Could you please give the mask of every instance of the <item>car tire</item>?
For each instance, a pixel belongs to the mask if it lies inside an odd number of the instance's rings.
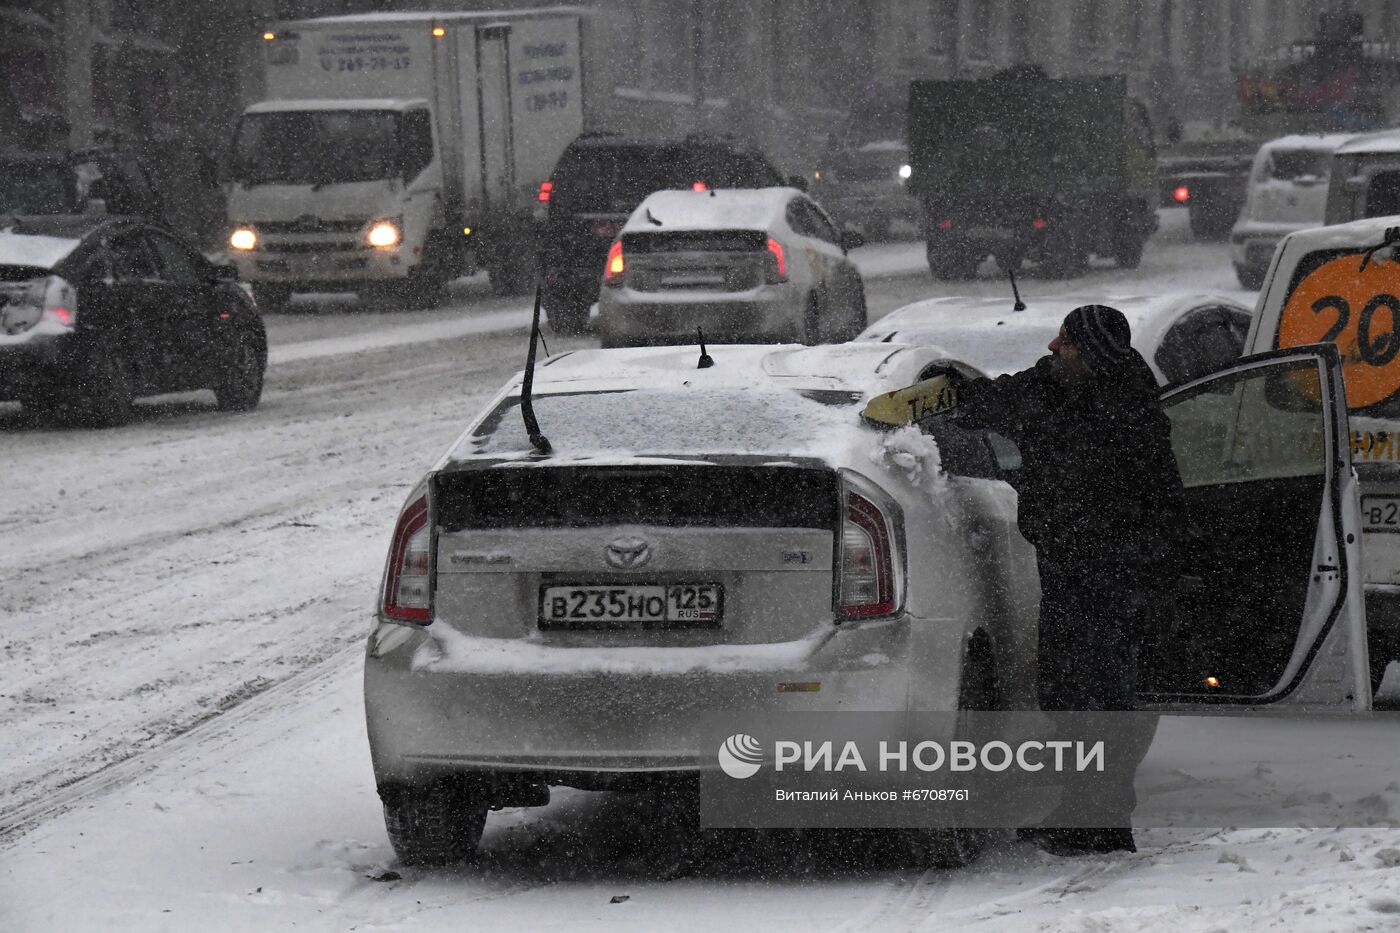
[[[131,418],[135,392],[135,384],[129,361],[121,348],[111,341],[98,341],[89,352],[80,383],[80,400],[78,404],[78,414],[81,421],[93,427],[115,427],[127,423]]]
[[[1241,286],[1248,290],[1257,291],[1262,288],[1267,269],[1236,264],[1234,267],[1237,278]]]
[[[589,308],[585,306],[581,307],[573,306],[547,309],[546,314],[551,331],[555,334],[561,336],[577,336],[587,333],[589,326]]]
[[[1060,279],[1074,278],[1084,274],[1088,268],[1088,252],[1079,241],[1079,237],[1067,232],[1053,237],[1046,243],[1041,263],[1041,271],[1047,278]]]
[[[218,383],[214,386],[217,408],[222,411],[248,411],[257,407],[264,383],[265,365],[261,343],[254,334],[246,330],[240,330],[229,345]]]
[[[1369,665],[1370,684],[1373,696],[1378,692],[1382,684],[1387,669],[1396,652],[1387,645],[1378,644],[1368,646],[1370,650]]]
[[[265,313],[273,313],[285,311],[289,304],[293,293],[290,286],[276,283],[254,283],[252,287],[254,299],[260,310]]]
[[[1129,270],[1136,269],[1140,266],[1145,246],[1145,240],[1134,230],[1125,229],[1120,232],[1114,244],[1114,260],[1119,268]]]
[[[401,863],[411,866],[442,866],[464,861],[473,856],[482,836],[489,806],[459,783],[445,780],[425,785],[413,785],[380,791],[386,828],[391,844]]]
[[[513,254],[489,266],[488,273],[493,293],[502,297],[523,295],[534,290],[537,279],[535,265],[530,258]]]

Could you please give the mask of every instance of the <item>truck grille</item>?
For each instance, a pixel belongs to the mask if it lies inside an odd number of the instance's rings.
[[[363,219],[353,220],[324,220],[316,218],[301,218],[291,221],[263,221],[252,224],[261,233],[356,233],[368,225],[368,221]]]

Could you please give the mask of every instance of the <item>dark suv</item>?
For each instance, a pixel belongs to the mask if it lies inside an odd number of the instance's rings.
[[[74,151],[43,153],[0,153],[0,216],[119,215],[137,217],[159,223],[164,221],[161,199],[148,174],[132,156],[107,149],[95,148]]]
[[[642,139],[611,133],[588,133],[579,137],[564,151],[549,180],[541,187],[540,198],[549,208],[541,239],[544,308],[553,331],[571,335],[586,329],[589,306],[598,300],[600,281],[608,249],[632,211],[652,192],[665,189],[714,188],[760,188],[790,184],[759,151],[727,137],[688,136],[682,139]]]

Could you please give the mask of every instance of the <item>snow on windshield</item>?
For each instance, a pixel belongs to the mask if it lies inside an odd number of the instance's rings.
[[[50,269],[70,254],[79,244],[80,240],[57,237],[0,232],[0,265],[35,267]]]
[[[770,454],[826,457],[860,437],[868,445],[869,435],[858,419],[860,395],[846,392],[801,392],[767,389],[723,389],[682,387],[536,395],[532,403],[542,433],[548,438],[558,459],[591,459],[638,455]],[[518,397],[504,400],[452,453],[454,459],[529,453],[531,448],[519,410]]]

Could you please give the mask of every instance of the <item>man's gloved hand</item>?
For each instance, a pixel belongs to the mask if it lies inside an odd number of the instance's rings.
[[[907,425],[933,415],[940,414],[953,410],[957,404],[957,389],[962,377],[953,371],[926,379],[905,388],[877,395],[868,402],[861,416],[872,425],[889,428]]]

